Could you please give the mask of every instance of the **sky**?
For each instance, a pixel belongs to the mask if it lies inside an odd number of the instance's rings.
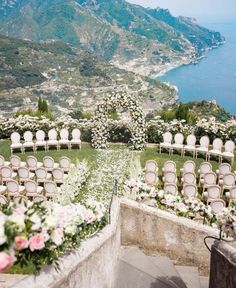
[[[181,15],[183,16],[187,16],[196,18],[199,22],[236,22],[236,0],[126,0],[129,2],[141,5],[146,7],[150,7],[157,8],[155,7],[168,8],[173,15],[177,16]]]

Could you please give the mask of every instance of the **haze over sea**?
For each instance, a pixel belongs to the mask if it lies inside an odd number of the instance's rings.
[[[217,103],[224,107],[229,112],[236,115],[236,22],[232,23],[202,24],[206,27],[222,33],[226,38],[226,44],[205,53],[206,58],[202,59],[199,63],[195,65],[193,64],[180,67],[170,71],[162,77],[158,77],[159,80],[172,83],[177,86],[179,90],[179,100],[183,102],[198,100],[209,100],[216,99]]]

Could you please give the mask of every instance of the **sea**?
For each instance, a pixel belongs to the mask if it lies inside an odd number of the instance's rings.
[[[191,64],[179,67],[169,71],[164,75],[157,78],[160,80],[178,86],[179,101],[184,102],[199,100],[207,100],[209,101],[214,99],[231,114],[236,115],[236,22],[234,23],[201,23],[201,25],[219,32],[226,37],[226,43],[215,49],[204,52],[205,57],[196,64]]]

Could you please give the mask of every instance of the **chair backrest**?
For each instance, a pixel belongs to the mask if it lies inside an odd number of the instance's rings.
[[[232,140],[228,140],[228,142],[227,140],[224,146],[225,148],[225,152],[235,153],[234,152],[235,148],[235,144]]]
[[[209,137],[208,136],[204,136],[200,138],[200,146],[203,147],[208,148],[210,143]]]
[[[219,165],[219,175],[224,175],[231,172],[231,168],[232,169],[230,164],[228,163],[223,163]]]
[[[36,132],[36,141],[44,141],[45,139],[45,132],[42,130],[40,130]]]
[[[47,175],[47,171],[44,167],[40,167],[36,169],[35,172],[37,178],[40,179],[46,179]]]
[[[51,181],[48,181],[44,183],[44,187],[46,194],[56,194],[58,190],[57,189],[57,184],[56,186],[55,182]]]
[[[221,187],[218,185],[213,185],[209,187],[208,186],[207,193],[208,198],[213,199],[219,199],[221,195]]]
[[[12,155],[10,158],[10,162],[13,167],[20,167],[21,165],[21,161],[20,157],[16,155]]]
[[[18,193],[19,191],[19,185],[17,181],[12,179],[12,180],[7,181],[6,185],[8,193]]]
[[[193,184],[185,184],[183,187],[183,191],[184,197],[191,198],[195,198],[197,195],[197,186]]]
[[[45,156],[43,159],[43,164],[45,168],[53,168],[54,166],[54,159],[53,158],[49,156]]]
[[[196,166],[195,162],[191,160],[189,160],[185,162],[183,166],[183,173],[187,172],[191,172],[194,173]]]
[[[178,190],[176,184],[168,183],[167,182],[164,186],[164,190],[166,194],[167,193],[171,194],[176,195],[178,194]]]
[[[5,162],[5,160],[3,156],[1,154],[0,157],[0,167],[4,166]]]
[[[235,179],[236,177],[234,173],[228,173],[224,175],[223,178],[223,185],[228,186],[234,186],[235,184]]]
[[[171,171],[168,171],[164,173],[164,182],[167,183],[171,183],[175,184],[176,182],[177,177],[176,173]]]
[[[24,206],[26,205],[28,201],[27,197],[26,197],[22,195],[17,195],[15,196],[14,196],[13,200],[16,205],[24,205]]]
[[[68,130],[64,128],[64,130],[63,128],[60,132],[60,136],[61,140],[68,140],[69,134]]]
[[[57,140],[57,131],[54,129],[50,129],[48,133],[48,136],[49,140]]]
[[[1,166],[1,173],[0,173],[3,179],[4,178],[11,178],[12,176],[12,169],[11,168],[7,166],[3,166],[2,168]]]
[[[170,132],[166,132],[165,134],[164,132],[163,139],[164,143],[171,143],[173,138],[172,134]]]
[[[196,182],[196,177],[195,173],[191,172],[187,172],[183,174],[183,183],[186,184],[195,184]]]
[[[210,202],[210,205],[213,213],[216,214],[220,213],[225,206],[225,201],[220,199],[216,199],[218,200],[214,200]]]
[[[230,198],[232,199],[236,199],[236,186],[233,186],[230,190]]]
[[[29,169],[26,167],[20,167],[18,170],[18,174],[20,179],[25,179],[29,178]]]
[[[164,164],[164,170],[165,172],[170,171],[175,172],[176,170],[176,163],[173,161],[166,161]]]
[[[66,157],[67,156],[62,156],[61,158],[60,156],[59,163],[60,167],[63,169],[69,169],[71,164],[71,162],[70,158]]]
[[[80,140],[80,137],[81,133],[79,129],[76,128],[72,130],[72,139],[75,140]]]
[[[177,133],[174,138],[175,144],[183,144],[184,140],[184,137],[182,133]]]
[[[144,175],[145,181],[148,185],[152,185],[155,186],[157,182],[157,177],[156,173],[155,173],[151,171],[146,171]]]
[[[221,151],[223,145],[223,141],[219,138],[215,138],[217,139],[214,139],[213,144],[213,150],[220,150]]]
[[[202,164],[201,162],[200,169],[200,174],[204,174],[208,173],[212,171],[212,166],[210,162],[203,162]]]
[[[17,132],[13,132],[11,135],[11,139],[12,143],[20,143],[20,134]]]
[[[28,181],[25,181],[24,185],[26,193],[37,193],[37,183],[35,181],[31,180],[26,180]]]
[[[217,180],[217,176],[216,173],[212,172],[207,172],[209,173],[204,174],[204,184],[211,185],[212,185],[216,184]]]
[[[0,196],[0,205],[3,205],[7,203],[7,198],[5,196],[1,195]]]
[[[192,135],[188,135],[186,141],[187,145],[190,146],[195,146],[196,144],[196,136],[191,134]]]
[[[28,156],[26,160],[27,164],[29,168],[37,168],[37,158],[33,156]]]
[[[62,169],[60,168],[54,168],[52,171],[53,178],[57,180],[63,180],[64,176],[64,173]]]
[[[149,171],[156,172],[156,171],[158,167],[157,162],[153,160],[150,160],[146,161],[145,167],[145,171]]]
[[[31,131],[26,131],[23,136],[26,143],[27,142],[32,142],[33,140],[33,135]]]

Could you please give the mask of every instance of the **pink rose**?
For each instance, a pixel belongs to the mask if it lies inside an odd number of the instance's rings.
[[[4,252],[0,252],[0,272],[2,272],[7,269],[10,268],[13,264],[15,260],[15,258]]]
[[[29,243],[26,237],[16,236],[15,239],[14,248],[18,251],[24,250],[24,249],[28,248]]]
[[[32,236],[29,241],[29,247],[31,251],[37,250],[41,250],[45,247],[44,238],[43,234],[37,234],[33,236]]]

